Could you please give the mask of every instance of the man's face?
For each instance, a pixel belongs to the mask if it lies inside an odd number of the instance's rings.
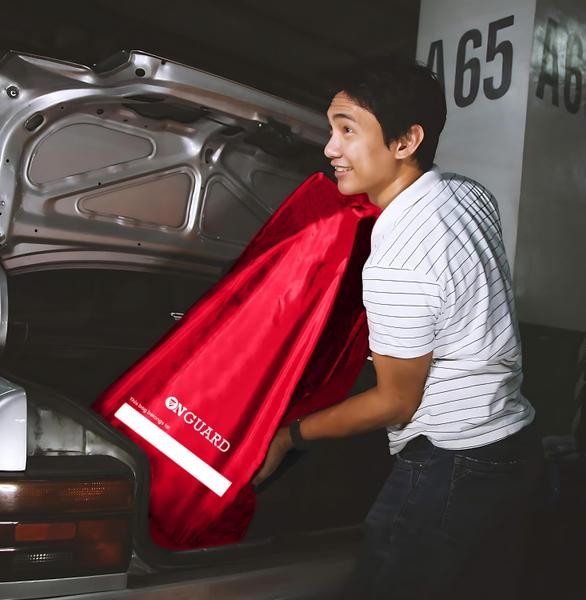
[[[367,193],[371,201],[377,205],[382,193],[396,180],[399,163],[394,153],[396,142],[392,142],[389,146],[385,145],[381,126],[373,114],[360,106],[343,92],[339,92],[333,99],[327,112],[328,119],[331,127],[331,137],[324,150],[325,155],[330,159],[335,171],[339,191],[344,194]]]

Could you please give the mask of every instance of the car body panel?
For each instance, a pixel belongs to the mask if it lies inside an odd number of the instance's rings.
[[[15,385],[0,376],[0,471],[22,471],[26,470],[27,448],[27,399],[26,392],[21,386]]]

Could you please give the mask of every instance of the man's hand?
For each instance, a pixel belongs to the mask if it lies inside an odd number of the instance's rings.
[[[287,452],[292,449],[293,445],[288,427],[285,427],[278,430],[270,445],[263,464],[256,474],[252,481],[255,486],[261,483],[274,473],[282,461]]]
[[[302,439],[309,441],[324,438],[344,437],[392,425],[401,425],[409,422],[420,405],[425,384],[432,360],[432,352],[422,356],[408,359],[402,359],[373,353],[373,360],[377,378],[377,385],[365,391],[350,397],[340,403],[305,416],[300,424]],[[257,485],[274,473],[293,444],[288,428],[280,428],[272,441],[263,464],[253,479],[253,484]]]

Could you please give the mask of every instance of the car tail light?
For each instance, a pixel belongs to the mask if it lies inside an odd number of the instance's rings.
[[[0,511],[5,512],[32,514],[36,514],[42,505],[44,514],[60,514],[64,512],[99,512],[105,510],[117,510],[126,511],[130,510],[132,503],[132,482],[127,480],[100,480],[98,481],[52,481],[0,482]]]
[[[37,469],[34,478],[27,479],[27,473],[12,479],[0,478],[0,581],[9,581],[94,575],[126,572],[130,560],[132,532],[133,482],[130,472],[120,463],[106,457],[86,457],[99,460],[88,460],[85,466],[78,460],[73,478],[60,471],[56,477],[50,477],[50,469],[45,469],[47,476],[42,480],[37,474],[43,469]],[[110,472],[105,476],[82,479],[80,471],[92,471],[97,464],[110,466]],[[53,457],[62,464],[65,457]],[[45,456],[44,467],[48,463]]]

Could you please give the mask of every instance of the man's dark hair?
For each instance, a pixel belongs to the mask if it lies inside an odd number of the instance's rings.
[[[382,128],[385,144],[389,144],[407,132],[412,125],[420,124],[424,131],[424,139],[415,153],[415,157],[421,169],[425,172],[432,167],[440,134],[444,126],[446,118],[446,104],[443,90],[435,74],[426,67],[412,60],[397,56],[384,56],[365,60],[342,72],[338,72],[332,90],[332,94],[343,91],[358,104],[369,111],[376,117]]]

